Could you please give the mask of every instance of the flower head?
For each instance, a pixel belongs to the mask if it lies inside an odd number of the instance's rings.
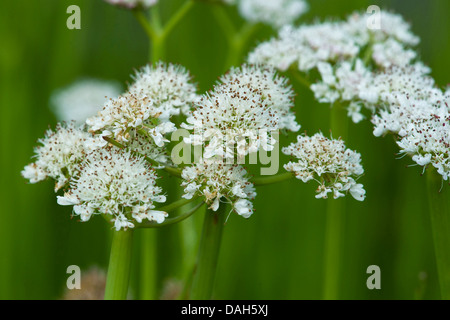
[[[279,129],[286,129],[292,131],[298,131],[300,126],[295,119],[295,115],[291,110],[294,105],[293,101],[294,93],[287,79],[276,74],[275,69],[269,67],[259,66],[253,66],[244,64],[239,68],[233,68],[219,79],[219,83],[215,86],[214,91],[217,93],[229,94],[238,96],[244,99],[249,96],[255,97],[259,95],[259,100],[263,101],[278,117],[278,125]]]
[[[80,164],[88,153],[104,145],[105,141],[98,137],[94,137],[79,127],[75,127],[74,123],[65,124],[61,123],[56,126],[55,131],[49,129],[44,138],[39,140],[40,146],[35,148],[35,156],[37,160],[33,163],[26,166],[21,174],[32,183],[35,183],[50,178],[56,180],[55,191],[60,189],[67,184],[70,178],[78,173],[80,169]]]
[[[74,205],[74,213],[80,216],[82,221],[88,221],[93,214],[104,214],[112,217],[116,230],[125,229],[134,227],[134,221],[139,223],[146,219],[160,223],[164,221],[167,213],[155,210],[154,202],[165,202],[166,197],[161,195],[162,189],[156,185],[156,173],[143,158],[134,156],[130,153],[116,148],[107,147],[88,154],[82,165],[78,175],[71,180],[70,188],[62,197],[58,196],[58,205]]]
[[[111,99],[104,105],[103,110],[98,113],[98,115],[88,119],[86,122],[90,127],[90,132],[96,132],[101,131],[101,135],[107,137],[112,137],[120,142],[128,142],[132,134],[138,130],[141,130],[151,137],[158,147],[162,147],[168,140],[164,138],[165,134],[176,130],[174,124],[164,119],[162,122],[159,118],[162,113],[154,106],[154,102],[147,97],[139,97],[131,93],[127,93],[115,99]]]
[[[335,199],[343,196],[348,192],[357,200],[361,201],[365,199],[365,191],[362,184],[356,183],[356,179],[364,173],[361,163],[361,158],[360,154],[346,148],[342,140],[332,140],[324,137],[320,132],[310,137],[299,135],[296,142],[282,149],[282,153],[292,156],[296,159],[284,165],[286,170],[294,173],[296,177],[306,183],[311,180],[315,180],[319,183],[316,198],[328,198],[328,193],[332,193]]]
[[[204,157],[209,158],[216,156],[234,159],[234,156],[243,157],[252,152],[257,152],[261,148],[267,151],[272,150],[276,141],[271,135],[272,132],[278,130],[278,118],[275,111],[270,108],[267,103],[260,99],[260,95],[249,92],[246,96],[242,97],[231,93],[213,92],[204,96],[199,103],[198,107],[187,120],[187,124],[183,127],[195,130],[190,138],[184,139],[188,143],[205,146]]]
[[[134,81],[129,88],[129,92],[141,99],[147,98],[151,100],[156,110],[161,113],[161,118],[167,119],[174,115],[179,115],[181,113],[188,115],[198,98],[196,85],[191,82],[191,76],[185,68],[179,65],[167,64],[160,62],[154,67],[147,65],[140,69],[133,78]]]
[[[405,22],[401,16],[383,11],[380,14],[380,28],[367,28],[367,15],[356,12],[343,21],[331,21],[309,25],[303,25],[297,28],[286,26],[279,31],[278,37],[262,43],[249,55],[248,62],[253,63],[261,63],[271,65],[281,70],[286,70],[292,65],[301,71],[305,72],[315,68],[322,62],[334,64],[345,61],[351,62],[358,57],[365,60],[364,54],[382,69],[393,65],[406,66],[417,54],[409,48],[418,44],[419,40],[410,30],[409,24]]]
[[[185,193],[182,197],[189,199],[196,195],[204,197],[205,201],[214,212],[219,208],[221,198],[225,199],[232,204],[234,211],[247,219],[253,212],[253,206],[251,201],[256,195],[253,185],[248,180],[247,173],[245,169],[241,166],[233,164],[224,164],[216,158],[211,159],[202,159],[191,166],[185,167],[182,172],[182,176],[183,180],[182,184]]]

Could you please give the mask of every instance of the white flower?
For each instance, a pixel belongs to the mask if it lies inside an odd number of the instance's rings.
[[[44,180],[48,177],[56,180],[55,191],[66,185],[70,178],[79,171],[79,166],[86,154],[97,148],[104,146],[106,142],[99,137],[94,137],[80,128],[74,126],[74,123],[64,124],[57,124],[55,131],[48,130],[44,138],[39,140],[40,146],[35,148],[35,156],[37,160],[33,163],[26,166],[21,174],[32,183],[35,183]]]
[[[412,60],[416,58],[417,54],[416,52],[410,49],[405,49],[404,45],[396,40],[392,39],[388,39],[387,41],[380,43],[375,44],[373,47],[373,52],[372,57],[376,64],[383,68],[387,68],[391,66],[407,66]]]
[[[296,177],[304,182],[315,180],[319,183],[316,198],[327,198],[329,193],[333,193],[334,199],[344,196],[348,191],[357,200],[362,201],[365,197],[365,192],[362,185],[355,182],[364,172],[361,162],[361,158],[360,154],[346,148],[342,140],[333,140],[325,138],[320,132],[310,137],[299,135],[296,142],[282,149],[283,153],[294,157],[296,161],[292,161],[283,166],[286,170],[294,173]]]
[[[131,9],[141,6],[145,8],[148,8],[154,5],[159,1],[157,0],[104,0],[112,5],[116,5],[124,8]]]
[[[387,67],[393,65],[399,65],[403,66],[413,59],[417,54],[408,48],[417,45],[419,39],[410,32],[410,26],[398,15],[382,11],[380,15],[381,24],[379,29],[367,29],[367,14],[355,12],[343,21],[333,21],[301,26],[297,28],[286,26],[279,31],[278,37],[262,43],[249,55],[248,62],[255,64],[268,64],[280,70],[287,70],[291,65],[303,72],[316,68],[320,62],[335,63],[346,61],[350,63],[357,57],[364,59],[363,55],[369,53],[368,58],[371,58],[382,67]]]
[[[200,99],[198,106],[187,120],[183,127],[194,130],[193,134],[184,141],[188,143],[205,146],[204,157],[209,158],[216,156],[231,159],[236,155],[243,157],[250,153],[262,149],[268,151],[272,150],[276,142],[272,136],[272,132],[278,132],[279,121],[278,112],[274,107],[273,101],[262,94],[257,88],[253,89],[248,85],[246,89],[230,80],[216,86],[215,91],[205,95]]]
[[[182,174],[183,181],[181,185],[184,187],[184,198],[189,199],[196,195],[202,196],[206,202],[213,211],[217,211],[222,197],[232,204],[235,211],[247,219],[253,212],[253,208],[252,203],[248,200],[252,200],[256,195],[253,185],[248,179],[246,170],[242,166],[231,164],[231,165],[222,163],[218,158],[204,159],[190,166],[183,169]]]
[[[360,88],[364,86],[372,81],[372,73],[364,67],[363,62],[358,58],[354,63],[352,63],[345,61],[337,64],[334,68],[331,64],[323,62],[319,63],[318,68],[322,79],[323,80],[311,85],[311,89],[314,93],[316,98],[319,102],[332,103],[338,100],[351,103],[347,106],[348,114],[356,124],[364,118],[361,112],[361,104],[353,102],[359,97]]]
[[[191,76],[185,68],[179,65],[167,64],[160,62],[154,67],[147,65],[140,69],[133,78],[134,81],[129,88],[129,92],[140,98],[148,97],[153,102],[154,107],[161,113],[161,118],[167,119],[174,115],[179,115],[180,111],[185,115],[189,114],[194,104],[198,99],[196,85],[191,82]]]
[[[104,81],[96,79],[83,79],[75,82],[68,87],[56,90],[51,97],[51,103],[52,109],[60,121],[74,121],[78,124],[81,124],[85,122],[87,118],[92,116],[102,109],[103,104],[107,101],[108,98],[116,98],[122,91],[121,87],[117,82],[109,81]]]
[[[154,171],[143,158],[133,156],[130,152],[112,147],[107,147],[90,153],[82,164],[81,169],[76,177],[72,178],[69,189],[62,197],[58,197],[58,205],[74,205],[74,214],[79,215],[82,221],[88,221],[92,214],[103,214],[112,216],[116,230],[134,227],[132,219],[139,223],[146,219],[150,221],[163,222],[168,213],[155,210],[154,202],[165,202],[166,198],[160,194],[162,190],[156,184],[157,177]]]
[[[410,124],[412,119],[429,115],[430,113],[430,106],[444,100],[444,95],[435,85],[434,80],[426,74],[429,70],[424,69],[422,65],[418,64],[413,66],[401,68],[397,67],[390,68],[384,72],[376,74],[371,82],[360,88],[360,97],[367,107],[379,110],[372,118],[372,122],[374,125],[374,135],[379,136],[389,133],[404,135],[404,132]],[[370,91],[370,95],[366,93]]]
[[[399,132],[400,137],[398,144],[400,148],[400,152],[412,156],[412,160],[421,166],[425,167],[431,164],[443,178],[447,181],[450,174],[450,114],[448,106],[448,101],[443,100],[435,104],[430,104],[425,101],[416,101],[412,102],[415,107],[408,118],[403,118]],[[420,102],[420,108],[416,107]]]
[[[150,137],[158,147],[162,147],[168,140],[164,138],[165,134],[176,130],[174,124],[165,119],[161,120],[159,118],[161,114],[155,107],[153,101],[146,97],[138,97],[129,93],[127,93],[115,99],[112,99],[106,103],[102,111],[99,112],[98,115],[88,119],[86,122],[90,127],[90,131],[96,133],[101,132],[101,136],[111,137],[121,143],[128,143],[133,136],[138,132],[144,132],[146,136]]]
[[[333,62],[356,57],[360,50],[360,46],[355,41],[345,30],[340,23],[334,22],[321,23],[323,24],[303,25],[297,29],[290,26],[286,26],[281,29],[277,39],[272,39],[257,46],[255,50],[249,54],[248,61],[253,64],[268,64],[282,71],[287,70],[292,64],[301,71],[305,72],[317,67],[319,62]]]
[[[275,28],[279,28],[285,25],[291,24],[308,10],[308,4],[303,0],[269,0],[271,1],[263,0],[238,0],[238,6],[240,14],[247,20],[254,23],[261,22],[270,25]]]
[[[239,68],[233,68],[219,79],[219,83],[214,90],[218,93],[239,95],[243,99],[251,95],[259,95],[262,100],[274,111],[279,119],[278,125],[279,129],[286,129],[292,131],[298,131],[300,126],[295,119],[295,115],[291,110],[294,105],[293,101],[294,93],[292,88],[288,83],[287,79],[276,74],[275,69],[263,66],[252,66],[244,64]]]

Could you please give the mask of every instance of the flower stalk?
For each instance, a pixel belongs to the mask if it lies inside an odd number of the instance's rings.
[[[324,276],[323,291],[323,298],[326,300],[336,300],[339,296],[339,279],[341,266],[342,244],[342,236],[344,232],[345,213],[346,207],[345,199],[329,199],[327,204],[325,238]],[[342,105],[335,103],[331,109],[330,122],[330,127],[332,134],[336,138],[340,137],[344,139],[347,137],[348,124],[348,120],[345,108]]]
[[[206,210],[204,220],[202,233],[197,261],[193,276],[190,299],[201,300],[211,299],[213,291],[217,265],[222,237],[223,230],[227,214],[227,205],[222,202],[217,211],[215,212],[210,209]]]
[[[427,187],[430,215],[435,253],[439,282],[441,293],[441,298],[445,300],[450,300],[450,205],[448,196],[445,192],[441,192],[442,186],[442,178],[432,166],[426,169],[427,183]]]
[[[113,231],[113,236],[106,285],[104,300],[125,300],[127,297],[129,284],[131,264],[133,231],[132,229],[125,230]]]

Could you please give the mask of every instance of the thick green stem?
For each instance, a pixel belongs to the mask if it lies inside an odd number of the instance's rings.
[[[211,299],[213,290],[215,277],[221,242],[223,229],[227,214],[227,205],[221,203],[218,210],[215,212],[209,209],[205,213],[204,221],[198,256],[193,278],[190,298],[196,300],[202,300]]]
[[[157,259],[157,247],[156,249],[157,235],[155,230],[145,230],[141,233],[140,242],[140,247],[141,261],[139,273],[140,275],[139,295],[141,300],[153,300],[157,298],[156,288],[157,274],[157,267],[156,263]]]
[[[112,242],[105,293],[105,300],[125,300],[127,296],[129,284],[131,263],[132,247],[133,230],[130,229],[126,230],[114,231]]]
[[[448,194],[444,194],[447,192],[441,192],[442,186],[442,178],[433,167],[427,168],[427,188],[432,230],[435,251],[435,255],[442,300],[443,299],[450,300],[450,206]]]
[[[344,232],[346,204],[345,198],[329,199],[327,205],[327,210],[325,236],[324,276],[323,291],[323,298],[327,300],[336,300],[339,296],[339,279],[341,267],[342,243],[342,236]],[[345,109],[340,104],[336,104],[331,108],[330,123],[331,135],[335,138],[339,137],[344,139],[347,137],[348,123],[348,118]]]
[[[341,260],[341,246],[343,230],[345,209],[345,204],[344,199],[340,198],[341,199],[329,199],[328,202],[326,222],[325,239],[324,275],[323,294],[323,298],[326,300],[335,300],[338,298],[339,288],[339,280]]]

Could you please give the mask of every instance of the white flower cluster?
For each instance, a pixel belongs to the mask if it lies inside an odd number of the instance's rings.
[[[205,201],[214,212],[219,208],[221,198],[225,199],[232,204],[234,211],[238,214],[246,218],[250,217],[253,212],[253,206],[251,201],[256,195],[253,185],[248,179],[246,170],[242,166],[233,164],[225,164],[215,158],[200,160],[191,166],[185,167],[182,172],[182,177],[184,180],[182,184],[185,193],[182,197],[189,199],[196,195],[204,197]]]
[[[390,133],[395,134],[399,139],[397,143],[400,148],[400,153],[412,156],[412,160],[425,168],[429,165],[433,165],[446,181],[450,173],[450,156],[449,152],[450,140],[450,96],[436,87],[434,80],[425,73],[423,67],[394,68],[374,76],[366,104],[373,103],[379,105],[379,110],[372,118],[374,136],[380,136]],[[365,94],[361,94],[363,99]]]
[[[141,6],[144,8],[148,8],[154,5],[159,1],[157,0],[104,0],[107,2],[113,5],[114,5],[129,9],[133,9],[138,7]]]
[[[320,132],[310,137],[299,135],[296,142],[282,149],[282,153],[292,156],[296,159],[283,166],[286,170],[294,173],[296,177],[306,183],[311,180],[315,180],[319,183],[316,198],[328,198],[328,193],[332,193],[335,199],[343,196],[349,192],[356,200],[363,201],[365,198],[365,191],[362,184],[355,182],[364,172],[361,162],[361,157],[359,153],[346,148],[342,140],[332,140],[324,137]]]
[[[283,26],[292,24],[302,15],[308,10],[309,6],[304,0],[269,0],[271,1],[263,0],[223,0],[229,4],[237,4],[241,16],[248,21],[254,23],[262,23],[267,24],[275,28],[279,28]]]
[[[229,74],[222,77],[222,81],[214,87],[213,91],[203,96],[198,103],[197,107],[182,126],[193,131],[190,137],[184,141],[193,145],[205,146],[204,157],[209,158],[216,156],[233,160],[236,154],[240,158],[262,149],[266,151],[272,151],[276,141],[271,135],[279,129],[280,118],[283,114],[289,118],[288,111],[292,93],[284,80],[274,76],[271,71],[262,71],[254,67],[245,67],[241,69],[233,69]],[[285,120],[291,128],[298,129],[297,124]],[[265,87],[274,94],[270,97],[265,95]]]
[[[156,186],[157,177],[154,171],[142,157],[135,157],[131,153],[108,147],[96,151],[87,155],[78,174],[71,181],[71,188],[62,196],[58,196],[58,205],[74,205],[74,213],[80,216],[81,221],[88,221],[93,214],[103,214],[112,216],[116,230],[125,229],[134,227],[133,219],[139,223],[146,219],[160,223],[164,221],[168,213],[155,210],[154,202],[165,202],[166,198],[161,192],[161,188]]]
[[[35,156],[37,159],[34,163],[27,165],[22,172],[23,177],[30,180],[31,184],[50,178],[56,180],[55,191],[57,191],[66,185],[72,176],[76,175],[80,169],[80,164],[83,160],[85,156],[93,150],[103,146],[106,142],[102,139],[98,137],[94,137],[79,127],[75,127],[73,122],[68,124],[58,124],[55,131],[48,130],[44,138],[39,140],[40,146],[35,148]]]
[[[185,189],[185,198],[190,198],[197,194],[203,196],[212,210],[217,210],[222,197],[232,204],[235,211],[245,217],[249,217],[253,212],[251,200],[256,194],[253,187],[246,176],[246,171],[240,166],[233,164],[236,156],[241,159],[247,155],[262,150],[269,151],[273,150],[276,141],[271,134],[281,129],[296,131],[300,129],[291,110],[293,103],[293,91],[285,78],[278,76],[272,68],[257,66],[244,65],[239,68],[233,68],[220,78],[213,91],[205,95],[200,99],[196,108],[183,126],[193,131],[190,137],[184,139],[187,143],[204,148],[203,159],[184,169],[182,173],[183,181],[182,185]]]
[[[173,115],[183,114],[188,115],[198,98],[196,85],[191,82],[191,77],[188,71],[180,65],[168,64],[160,62],[154,67],[148,65],[141,68],[133,78],[134,81],[129,88],[129,92],[141,99],[148,98],[152,100],[157,111],[161,113],[160,118],[164,119],[168,119]]]
[[[127,93],[115,99],[111,99],[104,105],[103,110],[98,113],[98,115],[88,119],[86,122],[89,126],[90,132],[101,132],[101,136],[111,137],[120,142],[128,142],[130,138],[137,130],[141,130],[153,140],[157,147],[162,147],[168,140],[163,136],[167,133],[177,130],[174,124],[168,120],[164,121],[160,121],[159,117],[161,114],[154,105],[153,101],[147,97],[138,97],[130,93]]]
[[[99,104],[104,106],[97,114],[87,119],[85,126],[77,128],[73,123],[67,125],[59,123],[55,131],[48,130],[45,138],[39,141],[41,146],[35,149],[37,160],[23,169],[22,175],[33,183],[43,180],[48,177],[56,180],[55,192],[65,187],[65,196],[57,198],[60,205],[74,205],[74,213],[80,216],[82,221],[86,221],[94,214],[113,215],[114,224],[117,230],[134,226],[132,219],[140,223],[144,219],[162,222],[167,214],[154,210],[153,202],[165,202],[165,197],[160,195],[161,189],[155,186],[156,175],[153,170],[165,166],[172,166],[167,148],[167,134],[176,130],[175,125],[169,120],[172,115],[189,112],[194,102],[198,99],[195,85],[190,83],[190,76],[184,68],[175,65],[159,63],[154,68],[146,66],[137,72],[128,92]],[[76,93],[72,92],[63,96],[70,100],[67,105],[78,103],[80,97],[72,96]],[[92,102],[84,99],[85,105]],[[78,87],[79,96],[82,90]]]
[[[418,111],[414,115],[400,131],[398,144],[400,148],[400,152],[412,156],[412,160],[421,166],[426,167],[431,164],[443,178],[444,180],[448,180],[450,173],[450,114],[448,106],[450,99],[446,103],[442,103],[432,106],[428,106],[426,113]]]
[[[108,98],[114,98],[120,95],[122,88],[117,82],[111,81],[104,81],[96,79],[83,79],[75,82],[69,86],[58,90],[53,93],[51,97],[51,105],[52,109],[60,121],[74,121],[78,124],[84,123],[88,117],[95,115],[101,108]]]
[[[254,66],[245,64],[238,68],[233,68],[220,78],[218,85],[215,88],[215,92],[219,92],[225,94],[237,95],[243,98],[249,95],[249,91],[254,95],[259,95],[261,100],[265,102],[277,115],[278,119],[278,128],[293,131],[298,131],[301,127],[296,121],[295,115],[291,110],[294,105],[293,99],[294,95],[293,89],[288,83],[287,79],[276,74],[275,69],[265,66]]]
[[[356,101],[362,89],[369,87],[375,72],[394,67],[404,67],[408,65],[417,57],[417,53],[410,48],[418,44],[419,40],[410,30],[410,26],[399,15],[382,11],[380,15],[380,23],[379,28],[367,28],[368,17],[363,14],[355,13],[343,21],[324,22],[297,28],[287,27],[280,30],[279,37],[261,44],[250,54],[248,59],[250,63],[265,63],[273,66],[281,70],[286,70],[290,67],[296,67],[302,72],[308,72],[316,68],[320,75],[320,80],[310,86],[317,100],[321,102],[331,103],[343,101],[348,110],[348,114],[355,123],[361,121],[364,117],[361,111],[363,104]]]
[[[374,109],[379,108],[372,118],[374,126],[374,136],[381,136],[390,133],[399,134],[408,122],[418,114],[425,115],[430,114],[431,110],[430,106],[445,98],[442,91],[435,87],[434,80],[426,74],[429,70],[424,70],[420,65],[402,68],[395,67],[379,73],[374,76],[372,80],[366,86],[361,88],[359,98],[368,106]]]
[[[286,26],[279,31],[278,37],[262,43],[249,55],[248,62],[253,63],[261,63],[271,65],[280,70],[286,70],[293,65],[304,73],[317,67],[319,63],[336,63],[344,61],[352,61],[358,57],[367,53],[377,66],[387,67],[393,64],[398,65],[406,65],[415,57],[415,53],[407,48],[417,45],[419,39],[409,31],[410,27],[399,15],[382,11],[380,15],[380,28],[367,28],[367,16],[363,13],[355,13],[351,15],[344,21],[333,21],[301,26],[297,28]]]

